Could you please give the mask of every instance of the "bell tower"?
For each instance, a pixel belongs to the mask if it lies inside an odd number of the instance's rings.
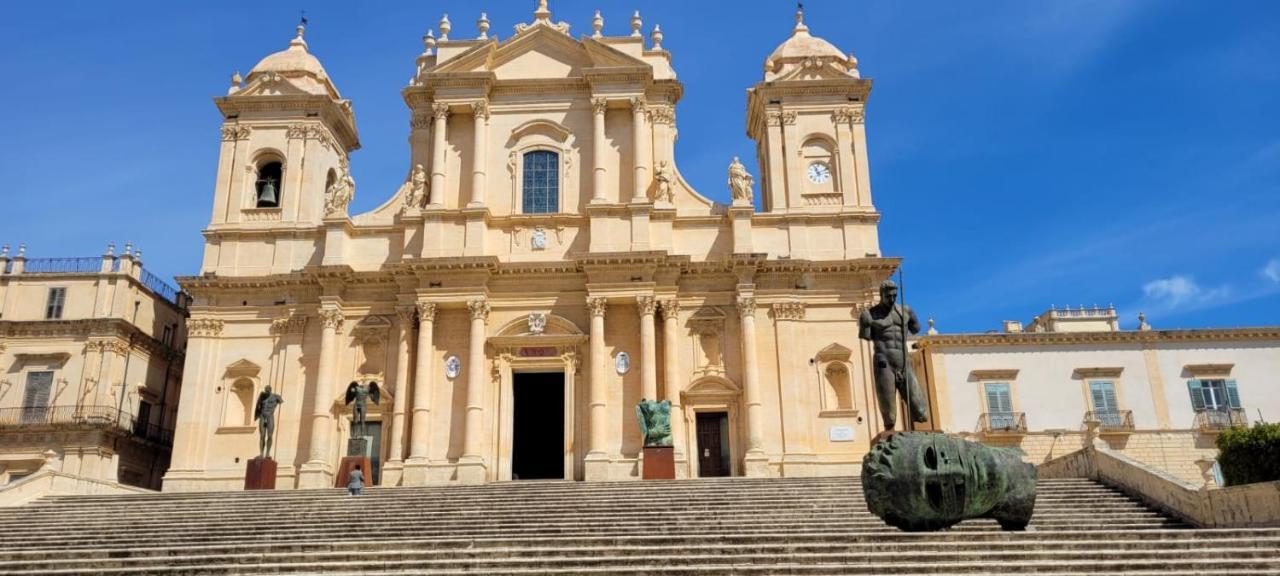
[[[204,272],[215,271],[229,262],[215,253],[233,243],[234,234],[222,240],[218,233],[223,230],[250,229],[265,231],[308,225],[319,226],[325,217],[344,216],[354,188],[348,169],[348,154],[360,147],[350,101],[342,98],[317,58],[309,52],[302,24],[286,49],[264,57],[243,80],[237,72],[227,95],[214,100],[224,118],[213,210],[209,228]],[[258,266],[262,263],[238,262],[234,266]]]
[[[778,213],[834,212],[872,210],[864,125],[865,105],[872,81],[861,79],[854,56],[845,54],[824,39],[811,35],[803,19],[803,11],[798,9],[792,36],[774,50],[764,64],[764,79],[749,90],[747,127],[748,135],[757,142],[757,155],[762,175],[762,211]]]

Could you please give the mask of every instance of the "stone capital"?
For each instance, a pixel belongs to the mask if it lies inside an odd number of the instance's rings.
[[[637,308],[641,316],[651,316],[655,314],[656,308],[656,299],[652,296],[643,295],[636,297],[637,303]]]
[[[419,320],[419,322],[434,322],[437,307],[436,303],[432,302],[417,302],[415,305]]]
[[[674,298],[661,300],[659,303],[661,312],[663,319],[678,319],[679,309],[679,301]]]
[[[605,98],[593,98],[591,102],[592,106],[593,114],[600,115],[605,114],[608,104],[608,100]]]
[[[489,304],[487,298],[477,298],[468,301],[467,305],[470,312],[470,315],[473,320],[479,319],[487,322],[488,317],[491,309]]]
[[[336,332],[340,332],[345,319],[342,310],[329,308],[319,310],[322,328],[327,329],[332,329]]]
[[[472,103],[472,110],[474,118],[479,119],[489,119],[489,114],[488,103],[484,99],[476,102]]]
[[[187,320],[187,329],[189,337],[216,337],[221,335],[224,325],[222,320],[210,318],[191,318]]]
[[[405,328],[411,328],[414,324],[416,309],[416,305],[404,304],[400,304],[395,306],[396,317],[401,326]]]
[[[586,303],[592,316],[598,316],[603,317],[607,307],[607,299],[603,297],[596,296],[586,298]]]
[[[737,297],[735,304],[740,315],[744,317],[749,317],[754,315],[756,307],[756,303],[753,296],[743,296],[741,295]]]
[[[433,117],[438,120],[446,120],[450,113],[450,109],[449,105],[441,103],[437,103],[432,106]]]

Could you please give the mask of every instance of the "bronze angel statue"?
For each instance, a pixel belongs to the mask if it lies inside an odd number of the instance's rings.
[[[375,404],[379,403],[381,394],[377,382],[373,381],[362,383],[353,380],[348,386],[345,397],[345,403],[350,406],[354,401],[353,412],[353,430],[358,424],[359,428],[359,436],[364,436],[367,410],[367,405],[370,400]]]

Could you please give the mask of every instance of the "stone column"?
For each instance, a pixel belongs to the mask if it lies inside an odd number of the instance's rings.
[[[299,488],[331,487],[333,473],[329,462],[330,434],[332,426],[330,405],[333,399],[333,390],[337,361],[337,338],[344,320],[341,309],[329,307],[320,309],[319,316],[322,323],[322,331],[319,355],[319,362],[315,392],[312,398],[311,415],[311,436],[309,445],[308,460],[304,465],[299,478]]]
[[[483,448],[483,424],[485,377],[488,372],[485,367],[486,324],[490,309],[487,298],[470,299],[467,303],[471,318],[469,346],[469,359],[466,367],[467,377],[465,403],[466,407],[463,454],[459,462],[458,481],[474,483],[485,481],[485,465],[482,452]]]
[[[673,298],[661,301],[661,312],[663,320],[664,376],[664,399],[671,403],[671,427],[675,459],[677,463],[677,477],[687,477],[688,469],[681,465],[685,456],[684,417],[680,395],[684,385],[681,379],[678,324],[679,307],[678,300]]]
[[[646,100],[642,97],[635,97],[630,100],[633,114],[633,157],[634,175],[632,203],[642,203],[647,201],[647,189],[649,184],[648,171],[648,159],[649,153],[646,135],[647,128],[646,115]]]
[[[744,389],[746,408],[747,448],[746,461],[746,476],[763,476],[767,471],[764,465],[765,457],[763,449],[762,416],[763,418],[757,352],[757,344],[754,319],[755,311],[755,301],[753,296],[739,295],[736,302],[741,321],[741,340],[743,357]]]
[[[395,390],[388,462],[388,466],[402,462],[404,457],[406,408],[410,391],[409,384],[409,372],[410,342],[413,330],[414,310],[412,306],[396,306],[398,336],[397,340]]]
[[[602,297],[587,297],[587,304],[591,313],[590,340],[589,428],[588,449],[584,464],[585,480],[603,480],[608,478],[608,457],[606,441],[607,431],[607,356],[605,348],[604,334],[605,328],[604,317],[608,301]]]
[[[605,195],[607,170],[605,164],[606,139],[605,128],[605,118],[608,101],[604,98],[596,98],[592,100],[593,120],[593,133],[592,156],[593,160],[592,203],[602,203],[607,201]]]
[[[433,106],[434,119],[431,170],[431,187],[429,193],[430,198],[429,205],[443,205],[443,195],[446,177],[445,164],[445,153],[447,126],[447,118],[449,114],[449,105],[438,103]]]
[[[643,399],[658,400],[656,365],[656,340],[654,319],[656,304],[654,296],[637,296],[637,308],[640,318],[641,350],[641,394]]]
[[[411,425],[410,460],[425,460],[429,458],[429,434],[430,406],[434,355],[433,346],[434,319],[437,304],[429,302],[418,302],[416,305],[418,317],[418,331],[416,357],[416,368],[414,372],[412,415]]]
[[[485,197],[486,173],[485,169],[487,148],[489,112],[485,101],[479,101],[473,105],[474,124],[472,189],[471,200],[467,207],[481,207],[485,205]]]

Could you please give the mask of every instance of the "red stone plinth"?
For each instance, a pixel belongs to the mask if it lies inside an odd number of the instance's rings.
[[[642,478],[646,480],[653,479],[675,479],[674,454],[674,447],[643,447]]]
[[[349,473],[358,465],[360,466],[363,478],[364,486],[373,486],[371,459],[367,456],[347,456],[342,458],[335,480],[335,487],[342,488],[347,487]]]
[[[277,464],[274,460],[269,458],[255,457],[247,462],[247,468],[244,486],[244,490],[268,490],[275,489],[277,474]]]

